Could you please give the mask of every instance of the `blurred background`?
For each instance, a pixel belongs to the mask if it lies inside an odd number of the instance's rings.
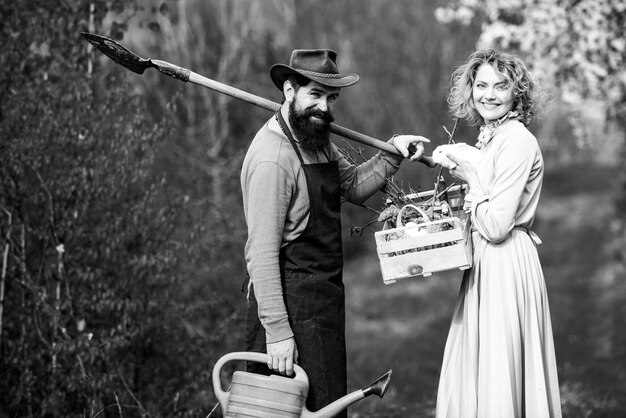
[[[341,92],[336,123],[385,141],[395,133],[414,133],[432,139],[428,151],[446,142],[455,122],[447,111],[446,99],[451,72],[476,48],[493,47],[520,55],[552,97],[542,119],[531,127],[544,151],[546,174],[535,229],[544,243],[539,249],[549,291],[564,417],[617,417],[626,414],[626,288],[624,277],[626,189],[623,166],[626,119],[625,23],[626,3],[622,0],[333,0],[165,0],[91,1],[83,0],[0,0],[0,243],[0,417],[220,417],[210,378],[214,363],[225,353],[243,350],[245,297],[240,288],[246,275],[243,251],[246,235],[238,178],[243,156],[257,129],[272,115],[265,110],[148,69],[142,76],[128,71],[92,48],[79,34],[84,31],[109,36],[142,57],[164,60],[279,103],[281,96],[268,77],[271,64],[288,62],[292,48],[335,48],[341,72],[358,72],[361,82]],[[349,392],[363,387],[389,369],[393,369],[391,388],[382,400],[369,398],[350,407],[350,417],[433,417],[443,347],[462,276],[458,270],[383,285],[373,234],[386,196],[381,193],[367,201],[367,208],[343,205],[347,313]],[[393,182],[405,191],[433,189],[435,172],[418,163],[405,162]],[[378,151],[337,137],[333,140],[360,160]],[[454,134],[455,141],[473,143],[477,130],[459,123]]]

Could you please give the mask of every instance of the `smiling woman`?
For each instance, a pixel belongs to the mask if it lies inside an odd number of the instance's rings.
[[[453,114],[480,126],[478,164],[473,164],[460,153],[450,150],[446,155],[452,162],[450,171],[453,176],[467,182],[469,189],[464,208],[472,220],[473,266],[465,272],[445,348],[438,391],[436,418],[518,417],[561,417],[559,388],[548,298],[544,277],[536,246],[542,243],[532,228],[541,191],[544,171],[543,159],[537,140],[527,128],[535,114],[539,89],[522,61],[511,55],[492,50],[476,51],[466,63],[454,72],[449,102]]]

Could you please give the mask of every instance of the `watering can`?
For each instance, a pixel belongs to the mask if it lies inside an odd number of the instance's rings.
[[[266,363],[267,355],[263,353],[253,352],[234,352],[225,355],[217,361],[214,367],[212,377],[215,394],[220,404],[224,417],[288,418],[331,418],[352,404],[370,395],[374,394],[382,398],[388,387],[391,377],[391,369],[370,385],[346,395],[316,412],[312,412],[306,409],[305,404],[309,387],[308,376],[300,366],[294,364],[295,376],[291,378],[279,375],[263,375],[242,371],[234,371],[229,392],[222,391],[220,376],[221,369],[228,361],[241,360]]]

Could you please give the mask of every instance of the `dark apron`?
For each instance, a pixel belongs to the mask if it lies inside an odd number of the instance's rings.
[[[310,383],[306,406],[311,411],[316,411],[345,395],[347,390],[344,286],[342,280],[343,261],[340,210],[340,188],[338,162],[332,161],[327,163],[305,164],[291,133],[279,112],[278,119],[283,130],[289,139],[302,165],[306,177],[310,206],[308,223],[301,235],[281,249],[279,259],[284,300],[299,354],[298,364],[307,372]],[[246,322],[246,347],[248,351],[266,352],[265,331],[258,318],[258,306],[251,285]],[[269,370],[266,365],[258,363],[248,363],[248,371],[267,374]],[[347,416],[345,410],[341,416]]]

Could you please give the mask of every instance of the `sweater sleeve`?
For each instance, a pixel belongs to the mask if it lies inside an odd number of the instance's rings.
[[[284,303],[279,266],[279,255],[282,238],[282,232],[291,198],[293,183],[289,182],[287,172],[275,162],[265,161],[255,165],[248,174],[248,230],[248,240],[246,246],[246,259],[248,271],[251,279],[258,304],[258,312],[260,320],[266,331],[266,339],[267,343],[277,342],[292,337],[293,333],[289,325],[287,311]]]
[[[365,162],[358,165],[352,164],[334,145],[332,149],[339,166],[342,195],[348,201],[359,204],[364,202],[378,191],[386,184],[386,180],[397,172],[404,157],[381,151]]]
[[[522,198],[533,164],[534,157],[533,149],[523,136],[519,136],[509,132],[508,136],[500,140],[496,152],[494,163],[494,178],[491,190],[487,191],[480,186],[474,190],[470,191],[472,203],[472,219],[474,225],[481,235],[491,242],[497,243],[503,241],[508,235],[515,225],[516,214]]]

